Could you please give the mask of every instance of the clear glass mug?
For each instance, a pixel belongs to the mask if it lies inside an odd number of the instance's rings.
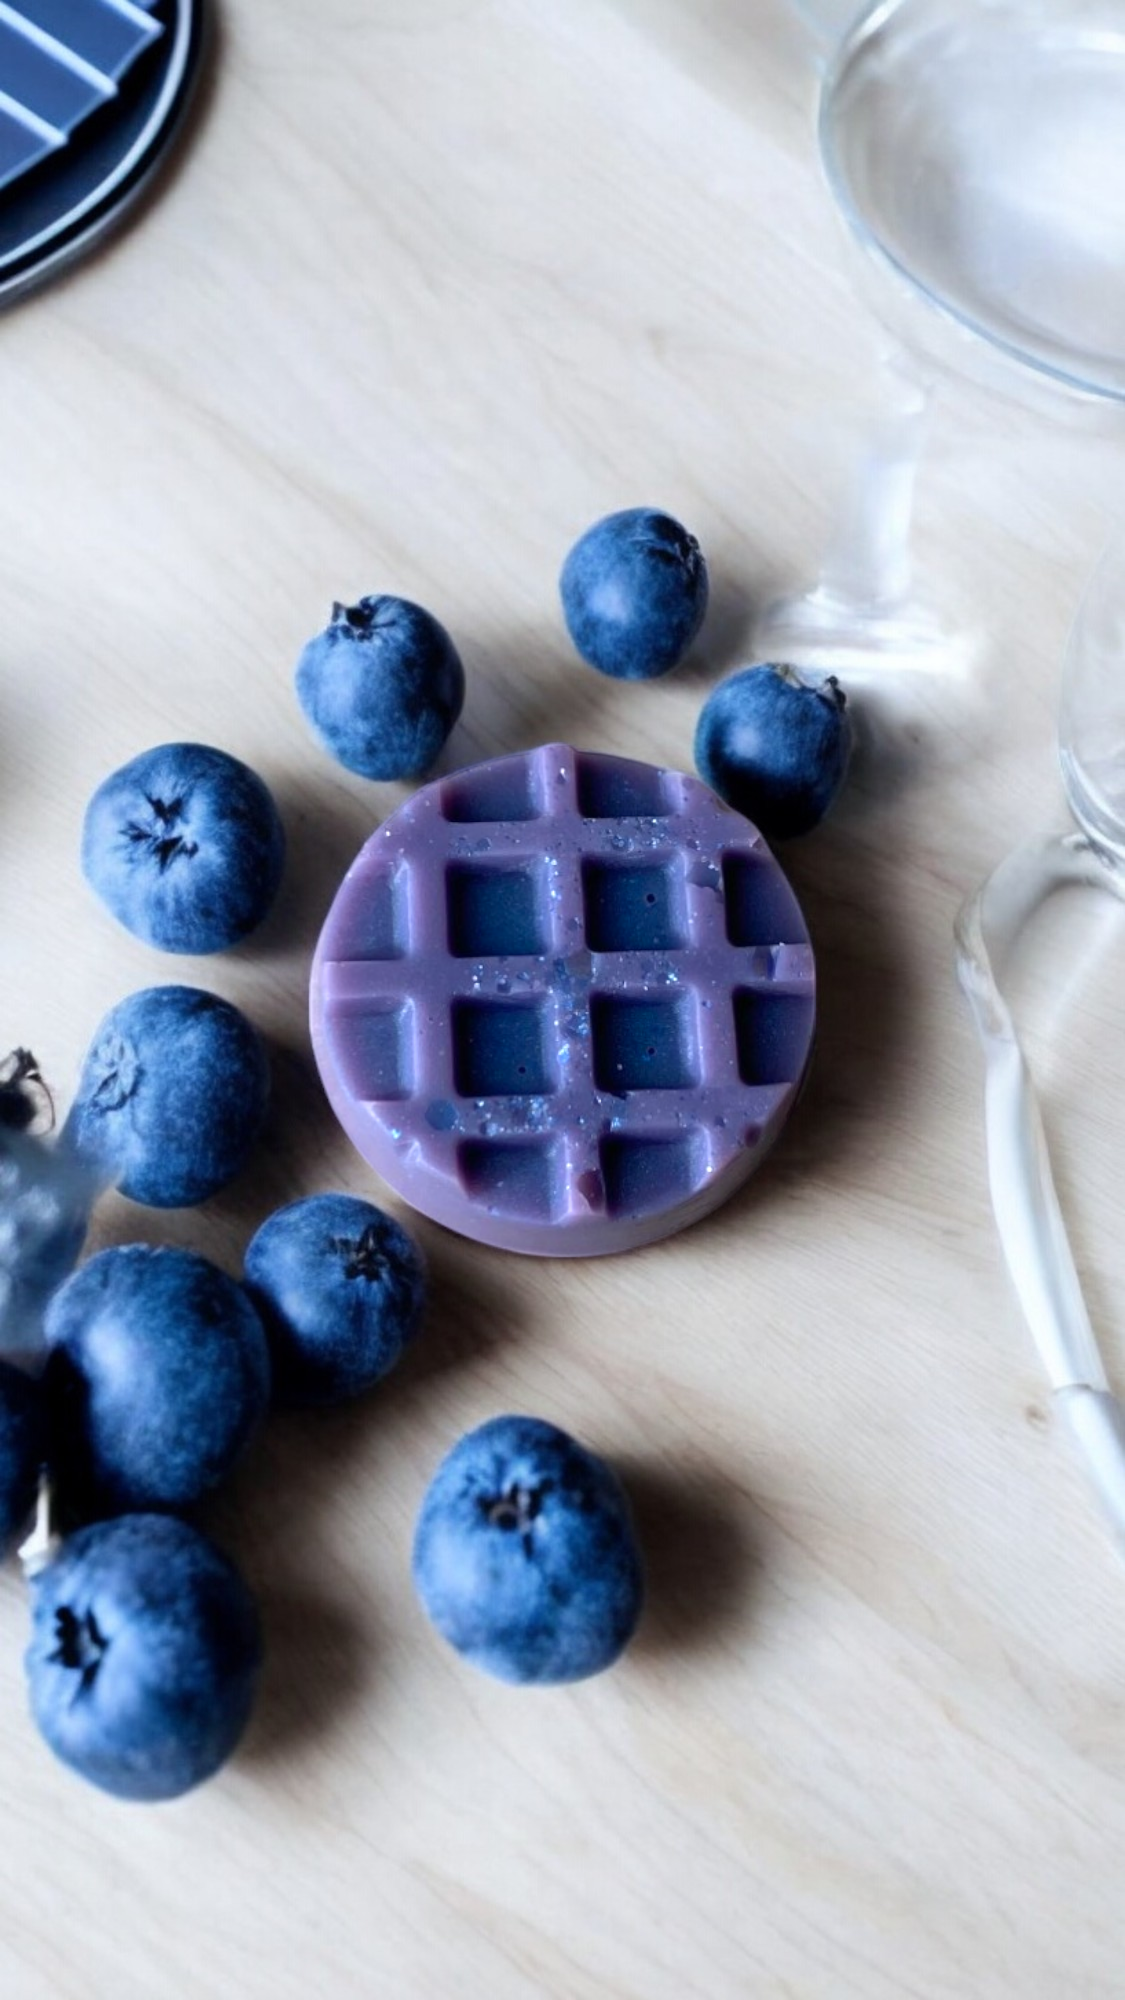
[[[1051,1169],[1047,1140],[1029,1068],[1004,988],[1007,967],[1028,925],[1046,901],[1065,888],[1096,888],[1125,903],[1125,531],[1120,531],[1101,558],[1072,628],[1063,669],[1058,744],[1065,787],[1079,829],[1052,840],[1031,842],[1004,859],[959,914],[956,926],[957,969],[985,1055],[985,1120],[990,1188],[998,1230],[1012,1281],[1058,1406],[1068,1423],[1121,1554],[1125,1557],[1125,1409],[1113,1389],[1084,1295]]]

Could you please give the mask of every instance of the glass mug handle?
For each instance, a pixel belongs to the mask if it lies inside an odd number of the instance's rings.
[[[999,984],[1006,960],[1035,911],[1056,891],[1072,886],[1096,887],[1125,902],[1125,872],[1080,832],[1044,843],[1034,843],[1009,856],[960,911],[956,927],[957,971],[975,1020],[986,1061],[986,1130],[990,1187],[999,1236],[1014,1286],[1060,1411],[1064,1414],[1120,1554],[1125,1555],[1125,1410],[1111,1390],[1096,1334],[1087,1309],[1055,1187],[1041,1115],[1013,1016]]]

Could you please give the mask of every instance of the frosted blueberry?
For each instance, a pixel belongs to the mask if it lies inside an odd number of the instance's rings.
[[[243,1165],[263,1125],[269,1097],[269,1065],[262,1040],[248,1019],[232,1004],[200,988],[172,985],[144,989],[125,998],[102,1020],[83,1063],[76,1099],[62,1131],[60,1146],[117,1185],[121,1193],[143,1205],[171,1208],[198,1204],[225,1187]]]
[[[718,686],[703,706],[696,729],[694,755],[699,774],[725,802],[746,816],[770,839],[794,837],[812,831],[828,813],[844,782],[853,745],[845,695],[835,677],[808,681],[787,665],[762,664],[743,669]]]
[[[191,742],[161,745],[134,758],[103,781],[88,805],[82,835],[82,867],[88,881],[115,917],[142,941],[171,952],[206,954],[237,944],[263,920],[274,900],[284,866],[285,838],[277,807],[265,784],[248,766],[224,751]]]
[[[211,1776],[231,1755],[249,1718],[261,1657],[260,1626],[254,1601],[235,1567],[197,1529],[169,1516],[131,1514],[81,1529],[64,1541],[55,1557],[31,1579],[32,1633],[25,1661],[33,1717],[46,1743],[60,1760],[95,1786],[122,1799],[156,1801],[177,1797]]]
[[[654,509],[638,508],[612,513],[591,526],[570,551],[561,572],[560,589],[565,622],[578,653],[605,675],[628,680],[660,677],[674,667],[694,640],[702,624],[708,601],[708,570],[697,541],[673,518]]]
[[[644,1596],[641,1562],[623,1488],[605,1463],[556,1426],[527,1416],[504,1416],[491,1420],[461,1439],[443,1461],[424,1496],[413,1547],[413,1580],[426,1612],[441,1635],[471,1663],[503,1681],[527,1683],[579,1681],[610,1666],[633,1636]]]
[[[432,766],[462,711],[465,689],[464,667],[448,633],[432,614],[409,600],[384,595],[361,598],[354,606],[335,605],[328,627],[304,648],[295,673],[299,705],[323,748],[347,769],[375,781],[420,779]]]
[[[244,1282],[263,1322],[270,1345],[275,1400],[292,1405],[329,1404],[359,1393],[386,1374],[396,1363],[420,1323],[426,1284],[420,1255],[405,1229],[370,1203],[344,1194],[323,1194],[292,1202],[269,1217],[254,1236],[246,1252]]]
[[[105,1249],[83,1265],[52,1298],[44,1323],[50,1351],[45,1380],[51,1429],[51,1456],[66,1501],[87,1514],[187,1507],[220,1482],[240,1455],[265,1411],[269,1394],[268,1345],[257,1313],[239,1284],[202,1257],[180,1249],[128,1246]]]

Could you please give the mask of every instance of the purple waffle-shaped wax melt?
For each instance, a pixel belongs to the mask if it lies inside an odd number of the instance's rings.
[[[814,964],[806,926],[791,888],[759,833],[693,778],[628,760],[553,745],[464,770],[421,789],[368,840],[341,886],[320,937],[312,972],[312,1034],[327,1096],[361,1154],[409,1204],[459,1233],[499,1247],[542,1255],[583,1256],[626,1250],[667,1236],[725,1201],[760,1161],[782,1126],[806,1071],[815,1027]]]

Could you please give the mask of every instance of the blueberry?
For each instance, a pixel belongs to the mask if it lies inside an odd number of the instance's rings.
[[[414,1242],[398,1223],[367,1202],[339,1193],[299,1199],[268,1217],[246,1250],[245,1285],[260,1314],[270,1344],[275,1401],[301,1407],[334,1403],[364,1390],[393,1368],[419,1323],[424,1299],[424,1270]]]
[[[700,776],[728,804],[746,816],[770,839],[794,837],[811,831],[827,814],[844,782],[851,753],[851,730],[844,692],[834,676],[807,682],[789,666],[765,664],[742,669],[716,688],[700,712],[693,751]]]
[[[136,1513],[81,1529],[64,1541],[55,1557],[31,1579],[32,1634],[25,1661],[33,1718],[49,1747],[61,1761],[96,1786],[122,1799],[156,1801],[177,1797],[213,1775],[234,1750],[249,1717],[261,1656],[260,1626],[254,1601],[235,1567],[197,1530],[175,1518]]]
[[[586,531],[570,551],[562,569],[560,587],[565,620],[574,646],[587,662],[608,676],[629,680],[655,678],[668,672],[679,661],[701,628],[708,601],[708,571],[697,541],[678,522],[662,512],[640,508],[610,514]]]
[[[140,990],[119,1002],[102,1021],[83,1063],[76,1100],[63,1129],[60,1145],[114,1182],[126,1197],[150,1207],[171,1208],[199,1204],[229,1183],[243,1165],[263,1124],[269,1096],[269,1066],[261,1037],[235,1006],[200,988],[172,985]]]
[[[98,1180],[86,1164],[59,1146],[51,1146],[27,1134],[0,1128],[0,1355],[34,1364],[43,1354],[42,1318],[51,1293],[69,1276],[81,1249]]]
[[[372,780],[408,780],[422,777],[436,760],[462,710],[465,690],[464,670],[449,634],[431,614],[417,604],[391,596],[371,596],[349,607],[336,603],[328,627],[305,647],[296,670],[296,689],[301,708],[323,748],[346,768]]]
[[[50,1353],[46,1375],[53,1463],[65,1500],[80,1513],[185,1508],[216,1485],[242,1452],[265,1409],[269,1393],[268,1347],[259,1317],[241,1287],[203,1257],[181,1249],[128,1246],[106,1249],[85,1263],[53,1297],[44,1322]]]
[[[34,1505],[45,1445],[41,1384],[20,1370],[0,1360],[0,1555],[7,1549]]]
[[[125,928],[147,943],[174,953],[208,954],[236,944],[262,921],[275,898],[283,869],[285,838],[277,808],[265,784],[244,763],[222,751],[202,745],[179,743],[160,746],[134,758],[102,782],[87,807],[82,838],[82,867],[91,886]]]
[[[508,1682],[548,1683],[578,1680],[607,1668],[624,1649],[638,1622],[643,1592],[641,1564],[624,1493],[612,1469],[557,1427],[529,1417],[504,1415],[463,1437],[441,1464],[425,1496],[414,1539],[413,1578],[424,1607],[440,1634],[475,1666]]]

